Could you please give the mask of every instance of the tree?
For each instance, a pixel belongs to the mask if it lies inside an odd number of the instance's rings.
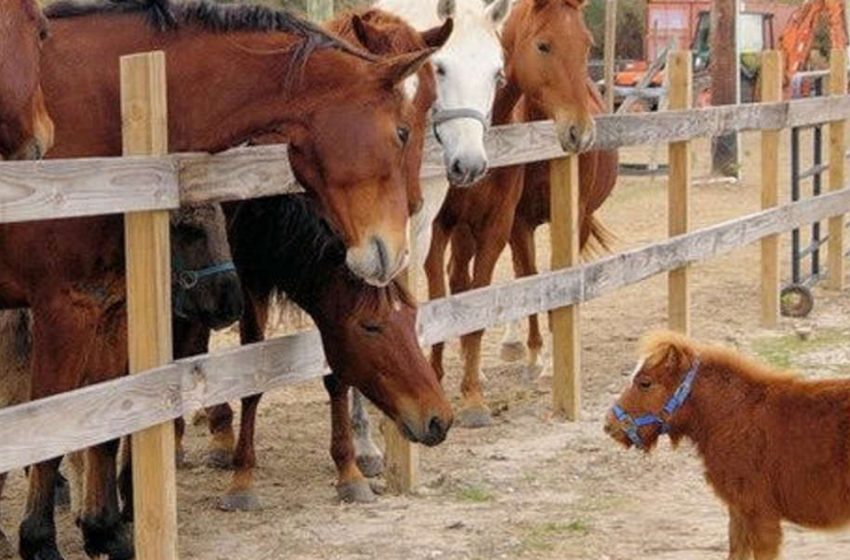
[[[736,32],[737,0],[715,0],[712,5],[710,31],[711,35],[710,40],[710,69],[712,105],[721,105],[736,104],[738,100],[738,69]],[[712,172],[734,177],[738,177],[738,139],[735,133],[714,138],[712,144]]]

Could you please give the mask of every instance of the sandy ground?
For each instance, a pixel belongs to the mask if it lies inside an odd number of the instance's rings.
[[[265,508],[257,513],[223,513],[216,508],[216,497],[226,488],[229,474],[201,466],[206,441],[203,427],[189,428],[189,458],[196,466],[179,472],[180,548],[183,559],[475,559],[479,558],[602,559],[713,559],[726,557],[726,513],[703,481],[701,467],[688,445],[672,450],[666,440],[652,456],[622,450],[601,432],[602,415],[623,386],[634,362],[635,340],[648,329],[665,326],[666,280],[661,276],[582,306],[583,405],[580,422],[564,423],[549,419],[549,395],[536,391],[531,375],[522,364],[503,364],[498,357],[501,329],[493,329],[485,338],[486,393],[498,415],[493,427],[483,430],[454,429],[441,447],[422,450],[422,484],[411,497],[382,496],[375,505],[339,505],[333,486],[334,470],[328,452],[329,406],[320,383],[315,382],[268,395],[260,409],[258,440],[258,491]],[[758,328],[758,250],[755,245],[693,268],[693,330],[696,337],[732,344],[780,365],[792,365],[807,374],[840,375],[850,374],[850,327],[845,320],[850,304],[845,296],[818,290],[815,312],[805,321],[784,320],[775,332]],[[666,232],[666,180],[628,177],[622,179],[601,215],[626,248],[661,239]],[[743,185],[694,186],[694,228],[758,210],[758,136],[744,136],[746,159]],[[818,533],[787,526],[785,558],[846,558],[850,553],[850,532]],[[2,527],[14,536],[15,519],[23,504],[23,477],[15,473],[3,505]],[[69,560],[83,558],[79,537],[66,510],[59,513],[61,545]],[[448,391],[457,398],[460,368],[455,344],[448,353]],[[695,152],[694,175],[705,174],[707,142],[698,142]],[[548,262],[546,230],[537,233],[541,264]],[[511,279],[508,254],[504,255],[497,274],[498,282]],[[650,149],[637,149],[623,155],[627,161],[646,161]],[[800,342],[793,332],[801,325],[814,329],[810,341]],[[783,162],[783,193],[787,193],[787,164]],[[782,252],[787,276],[787,241]]]

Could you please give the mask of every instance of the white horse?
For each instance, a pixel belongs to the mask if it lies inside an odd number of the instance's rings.
[[[450,186],[458,188],[470,186],[483,177],[487,170],[488,161],[484,143],[484,134],[490,125],[490,116],[497,89],[503,82],[503,52],[498,31],[510,12],[513,0],[494,0],[488,4],[483,0],[378,0],[373,6],[403,18],[416,29],[428,29],[436,26],[449,17],[453,18],[454,28],[449,41],[430,59],[436,75],[437,97],[432,112],[433,133],[442,148],[446,177],[422,182],[423,205],[411,218],[411,257],[409,265],[415,271],[421,271],[431,242],[432,223],[443,204]],[[360,393],[353,390],[352,421],[358,465],[366,476],[376,476],[383,469],[383,457],[370,436],[369,423]],[[416,85],[414,76],[405,86],[415,94]]]

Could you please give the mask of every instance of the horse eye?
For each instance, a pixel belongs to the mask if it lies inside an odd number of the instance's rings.
[[[537,47],[538,51],[542,53],[547,54],[551,52],[551,47],[550,43],[544,42],[543,43],[542,41],[537,43]]]
[[[499,88],[500,87],[503,86],[506,82],[506,78],[504,73],[501,69],[495,73],[495,82]]]
[[[361,321],[360,325],[363,330],[368,335],[373,336],[381,334],[383,330],[383,328],[380,324],[366,321]]]
[[[639,389],[644,390],[648,390],[652,385],[652,381],[646,378],[643,378],[639,379],[637,384],[638,384]]]
[[[39,40],[43,42],[47,40],[49,37],[49,30],[45,27],[44,27],[39,30]]]
[[[442,77],[446,75],[446,69],[444,65],[440,63],[435,63],[435,71],[437,75]]]
[[[406,145],[408,141],[410,133],[410,130],[406,127],[401,126],[397,128],[397,135],[400,142],[402,146]]]

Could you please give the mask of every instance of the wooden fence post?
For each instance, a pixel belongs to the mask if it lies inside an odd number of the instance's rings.
[[[617,0],[606,0],[605,7],[604,61],[605,107],[607,113],[613,114],[615,97],[614,92],[615,63],[616,57],[617,5]]]
[[[132,374],[169,363],[172,359],[169,216],[168,211],[126,213],[125,221],[129,368]],[[132,435],[136,560],[177,560],[177,533],[175,443],[173,423],[167,422]],[[164,53],[157,52],[121,57],[121,100],[124,155],[165,155],[167,151],[167,109]]]
[[[828,226],[828,252],[827,285],[830,289],[843,290],[845,284],[844,279],[845,274],[844,255],[845,250],[844,235],[845,215],[840,215],[829,219]],[[829,123],[829,191],[844,189],[845,177],[845,120],[840,120]],[[830,67],[829,94],[836,96],[842,96],[847,94],[847,52],[843,49],[835,48],[831,50]]]
[[[762,275],[761,296],[761,322],[763,327],[774,328],[778,325],[780,301],[779,274],[780,265],[779,256],[779,235],[772,235],[761,240],[761,271]],[[779,159],[779,147],[781,130],[762,130],[761,135],[761,151],[762,209],[768,209],[778,205]],[[776,50],[768,50],[763,53],[760,75],[762,102],[782,101],[783,71],[782,53]]]
[[[385,444],[385,478],[389,492],[400,494],[408,492],[419,483],[419,448],[402,435],[394,423],[385,417],[382,422],[381,429]],[[416,296],[417,278],[417,268],[411,264],[403,274],[403,280],[412,295]],[[411,254],[410,263],[418,262],[418,256]]]
[[[668,149],[669,178],[668,195],[668,233],[671,237],[688,232],[690,217],[690,191],[691,179],[690,156],[690,142],[670,142]],[[668,106],[670,110],[682,110],[691,108],[692,92],[691,51],[674,51],[668,56],[667,71],[669,81]],[[687,266],[668,272],[668,317],[670,329],[686,334],[690,334],[690,304],[689,271]]]
[[[334,14],[334,0],[307,0],[306,5],[308,18],[313,21],[318,23],[322,23],[332,18]]]
[[[579,187],[578,173],[579,159],[577,154],[550,161],[551,257],[551,270],[579,265],[579,242],[578,221]],[[578,420],[581,404],[579,308],[577,304],[551,311],[549,319],[552,336],[553,406],[555,415],[564,417],[569,420]]]

